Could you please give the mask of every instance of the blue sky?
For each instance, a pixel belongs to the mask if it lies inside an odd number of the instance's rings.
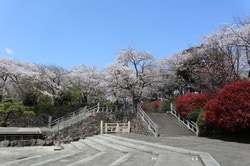
[[[88,66],[96,66],[101,69],[115,60],[118,52],[123,48],[132,47],[142,52],[147,51],[151,53],[157,58],[161,58],[170,56],[174,53],[199,44],[201,40],[200,36],[212,33],[218,27],[223,23],[233,23],[235,17],[244,17],[250,14],[250,0],[151,0],[0,0],[0,56],[9,57],[19,60],[48,65],[54,65],[63,67],[67,69],[75,65],[79,65],[84,64]]]

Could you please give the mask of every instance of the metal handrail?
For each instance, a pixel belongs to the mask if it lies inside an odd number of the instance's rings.
[[[85,119],[89,116],[95,114],[97,112],[98,112],[99,107],[98,105],[90,108],[85,107],[77,110],[69,114],[59,118],[52,121],[51,122],[49,125],[50,128],[60,130],[68,126],[81,120]]]
[[[157,138],[159,135],[159,126],[155,123],[154,122],[143,110],[139,105],[137,113],[141,118],[148,126],[149,128]]]
[[[184,124],[187,128],[197,135],[198,135],[199,132],[197,124],[192,121],[190,121],[185,118],[180,116],[180,114],[176,112],[174,105],[171,103],[171,109],[170,113],[180,122]]]

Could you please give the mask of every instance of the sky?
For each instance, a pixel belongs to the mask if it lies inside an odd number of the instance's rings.
[[[149,52],[156,58],[165,58],[190,47],[198,45],[202,42],[201,36],[210,34],[215,31],[218,27],[224,23],[233,23],[236,17],[243,18],[250,15],[250,0],[145,0],[0,0],[0,56],[9,57],[16,60],[32,62],[38,64],[59,66],[68,69],[72,67],[84,64],[90,67],[95,66],[100,69],[104,69],[106,65],[115,61],[118,53],[121,49],[131,47],[140,52]]]

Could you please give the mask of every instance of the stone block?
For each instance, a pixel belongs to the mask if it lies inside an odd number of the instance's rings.
[[[10,143],[10,141],[8,140],[4,140],[0,142],[0,147],[8,147]]]

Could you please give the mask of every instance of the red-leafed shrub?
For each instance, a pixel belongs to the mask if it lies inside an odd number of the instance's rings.
[[[147,110],[147,104],[148,103],[144,102],[140,104],[140,106],[144,111]]]
[[[154,110],[158,110],[161,104],[161,101],[159,100],[154,101],[152,102],[152,106]]]
[[[205,117],[207,122],[212,126],[224,129],[231,131],[238,131],[242,129],[245,129],[250,128],[250,81],[245,80],[243,81],[238,81],[230,84],[226,86],[219,91],[217,96],[215,99],[211,100],[206,104],[205,109],[206,110]]]
[[[176,98],[175,100],[175,104],[176,110],[181,116],[186,117],[188,113],[195,110],[199,110],[205,107],[205,105],[207,102],[207,101],[211,99],[211,95],[210,95],[203,93],[199,94],[193,93],[188,93],[186,94],[185,94]]]

